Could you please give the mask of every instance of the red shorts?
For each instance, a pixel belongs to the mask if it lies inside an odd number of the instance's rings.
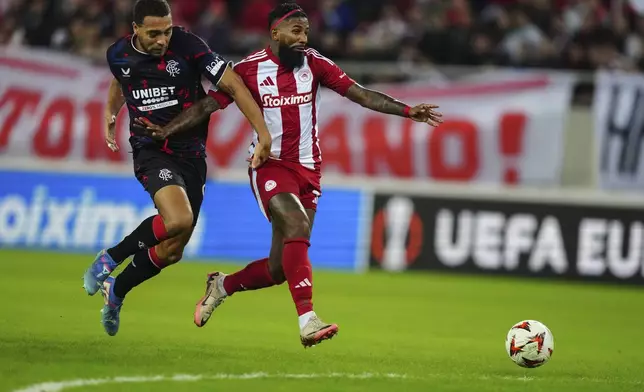
[[[318,198],[321,197],[321,185],[320,187],[321,176],[320,172],[309,169],[297,163],[274,159],[269,159],[259,168],[255,170],[249,169],[251,187],[261,210],[265,217],[270,221],[269,202],[272,197],[280,193],[291,193],[297,196],[305,209],[317,209]]]

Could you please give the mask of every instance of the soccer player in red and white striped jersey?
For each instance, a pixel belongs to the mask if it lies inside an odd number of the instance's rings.
[[[294,163],[297,171],[302,167],[320,174],[321,154],[318,138],[318,123],[321,87],[326,86],[344,97],[355,82],[331,61],[313,49],[305,49],[295,50],[284,58],[279,56],[269,47],[247,57],[235,65],[234,69],[241,77],[262,109],[273,139],[272,154],[281,161]],[[230,103],[230,99],[224,93],[211,91],[210,94],[224,107]],[[279,50],[282,55],[290,48]]]
[[[271,42],[268,47],[252,54],[235,65],[234,70],[242,79],[261,109],[272,137],[272,158],[256,169],[249,169],[251,185],[261,211],[272,224],[273,230],[272,246],[269,257],[251,263],[243,269],[231,275],[216,272],[209,275],[205,295],[197,304],[195,312],[195,323],[201,327],[207,322],[215,308],[236,292],[259,289],[287,282],[299,317],[301,342],[306,348],[336,335],[339,326],[321,321],[313,310],[312,295],[312,269],[308,256],[309,240],[318,201],[322,193],[320,184],[322,156],[319,145],[318,132],[321,86],[326,87],[366,108],[384,113],[406,117],[435,126],[442,121],[435,105],[423,104],[411,107],[382,93],[364,88],[351,79],[334,63],[313,49],[306,48],[309,30],[308,17],[296,3],[286,3],[276,7],[269,16]],[[197,105],[181,114],[166,128],[149,128],[155,137],[166,137],[171,133],[167,129],[181,129],[191,122],[211,113],[207,111],[200,113]],[[234,101],[226,94],[219,91],[210,91],[208,96],[216,102],[203,106],[224,108]],[[251,155],[257,139],[250,146]]]

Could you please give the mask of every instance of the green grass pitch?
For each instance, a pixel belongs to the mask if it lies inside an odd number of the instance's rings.
[[[341,333],[332,340],[305,351],[299,343],[296,314],[286,286],[238,294],[228,299],[203,329],[197,328],[192,321],[193,307],[203,292],[205,274],[218,267],[229,273],[241,266],[187,262],[175,266],[133,291],[124,304],[119,335],[107,337],[100,324],[101,295],[90,297],[83,293],[81,275],[93,257],[40,252],[0,250],[0,390],[16,391],[39,383],[122,377],[147,377],[136,379],[115,379],[121,383],[106,382],[70,388],[63,384],[50,384],[47,390],[229,391],[233,388],[246,391],[516,391],[644,391],[644,343],[639,337],[644,325],[644,291],[640,288],[561,283],[527,280],[435,274],[388,274],[372,272],[361,275],[317,271],[314,288],[316,311],[323,319],[339,323]],[[542,320],[553,331],[556,349],[550,362],[538,369],[520,369],[505,355],[504,340],[509,327],[523,319]]]

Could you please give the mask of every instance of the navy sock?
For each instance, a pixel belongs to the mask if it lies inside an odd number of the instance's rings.
[[[131,263],[116,277],[113,290],[115,295],[120,298],[124,298],[132,289],[145,281],[150,279],[159,274],[163,266],[156,254],[154,247],[147,250],[136,253]]]
[[[106,251],[112,258],[116,262],[120,264],[130,256],[135,254],[140,251],[146,249],[151,248],[158,244],[167,238],[167,232],[161,216],[157,215],[146,218],[130,235],[128,235],[118,244]]]

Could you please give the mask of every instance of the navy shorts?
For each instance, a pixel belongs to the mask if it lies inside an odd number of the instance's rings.
[[[136,177],[150,195],[153,201],[156,193],[164,187],[171,185],[178,185],[185,189],[193,212],[193,226],[196,226],[205,191],[205,185],[207,174],[207,164],[204,158],[177,158],[164,152],[153,149],[142,149],[133,152],[134,172]]]

